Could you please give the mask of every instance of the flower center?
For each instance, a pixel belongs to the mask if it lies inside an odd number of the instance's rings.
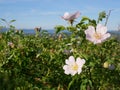
[[[95,33],[94,36],[96,39],[101,39],[102,36],[101,33]]]
[[[72,65],[72,70],[76,70],[74,71],[78,70],[78,65],[75,63],[76,64]]]

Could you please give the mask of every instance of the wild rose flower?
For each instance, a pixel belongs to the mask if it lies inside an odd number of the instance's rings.
[[[63,66],[64,71],[65,69],[65,74],[69,75],[70,73],[73,77],[76,73],[80,74],[82,72],[82,68],[85,63],[85,60],[78,57],[75,62],[75,58],[72,56],[70,56],[69,59],[66,59],[65,63],[66,61],[66,65]]]
[[[87,39],[95,44],[103,42],[105,40],[111,36],[110,33],[107,33],[107,27],[100,24],[98,24],[95,31],[95,28],[93,26],[89,26],[87,30],[85,30],[86,38]]]
[[[41,31],[41,27],[37,27],[33,29],[37,32],[40,32]]]
[[[64,20],[69,21],[71,25],[73,24],[74,20],[80,16],[80,12],[78,11],[72,14],[67,13],[69,12],[64,13],[64,15],[62,17]]]

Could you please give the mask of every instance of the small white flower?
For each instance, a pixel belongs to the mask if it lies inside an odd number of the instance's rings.
[[[85,60],[78,57],[75,62],[75,58],[72,56],[70,56],[69,59],[66,59],[66,65],[63,66],[63,69],[66,71],[64,73],[68,75],[71,74],[73,77],[76,73],[80,74],[82,72],[82,68],[85,63]]]
[[[100,24],[98,24],[95,31],[95,28],[93,26],[89,26],[87,30],[85,30],[86,38],[88,40],[94,43],[95,44],[103,42],[105,40],[111,36],[110,33],[107,33],[107,27]]]

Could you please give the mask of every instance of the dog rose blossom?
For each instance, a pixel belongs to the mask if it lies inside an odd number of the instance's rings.
[[[72,56],[70,56],[68,60],[67,58],[65,62],[66,62],[66,65],[63,66],[64,71],[65,69],[64,73],[68,75],[71,74],[73,77],[76,73],[80,74],[82,72],[82,68],[85,63],[85,60],[78,57],[75,62],[75,58]]]
[[[86,38],[88,40],[94,43],[95,44],[100,43],[104,41],[111,36],[110,33],[107,33],[107,27],[100,24],[98,24],[96,28],[96,30],[93,26],[89,26],[87,30],[85,30]]]
[[[80,12],[78,11],[72,14],[68,13],[69,12],[64,13],[64,15],[62,17],[63,19],[70,22],[70,24],[73,24],[74,20],[80,16]]]

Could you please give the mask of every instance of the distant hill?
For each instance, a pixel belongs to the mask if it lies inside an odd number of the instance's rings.
[[[112,34],[111,35],[115,37],[120,40],[120,31],[112,30],[107,31]],[[23,32],[26,34],[35,34],[35,33],[34,29],[23,29]],[[46,31],[50,32],[48,33],[54,34],[55,32],[55,30],[53,29],[51,29]],[[3,32],[7,31],[7,28],[2,28],[2,30],[0,30],[0,32]]]
[[[118,38],[116,39],[120,40],[120,31],[109,31],[107,32],[111,33],[112,36]]]

